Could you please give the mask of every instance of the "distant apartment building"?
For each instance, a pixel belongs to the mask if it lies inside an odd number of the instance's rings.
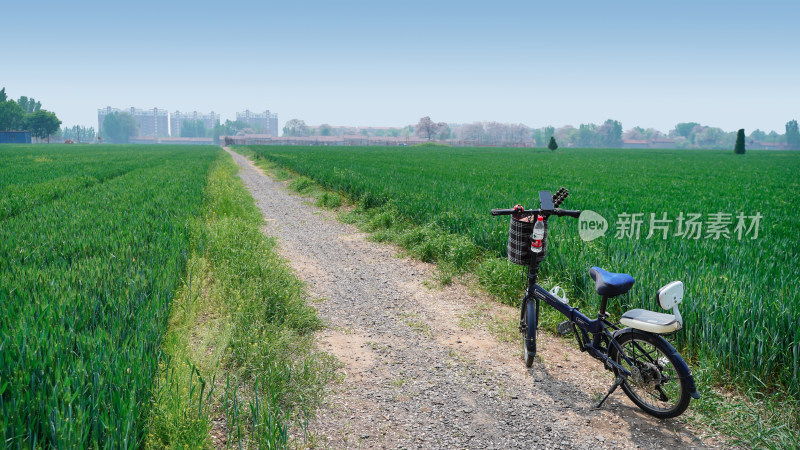
[[[276,137],[278,136],[278,114],[271,114],[269,110],[268,110],[263,113],[256,113],[246,110],[245,112],[236,112],[236,120],[239,121],[258,126],[261,132],[269,134]]]
[[[215,126],[220,124],[220,116],[212,111],[208,114],[203,114],[196,111],[190,113],[184,112],[176,111],[170,115],[170,128],[172,137],[181,137],[181,129],[183,122],[187,120],[194,121],[202,121],[206,130],[212,130]]]
[[[132,107],[128,109],[121,109],[113,108],[109,107],[98,109],[98,133],[102,135],[103,129],[103,123],[107,115],[116,112],[122,112],[129,113],[136,120],[139,129],[138,136],[169,137],[168,120],[168,112],[162,109],[154,108],[151,110],[144,110]]]

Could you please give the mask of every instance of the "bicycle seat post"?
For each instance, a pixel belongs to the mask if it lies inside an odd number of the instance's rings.
[[[600,308],[598,314],[598,319],[603,319],[607,317],[606,312],[608,296],[603,295],[601,301]]]
[[[598,319],[603,320],[607,318],[606,310],[608,297],[609,296],[603,295],[601,299],[601,303],[600,308],[598,312]],[[594,333],[593,336],[591,346],[596,349],[601,350],[601,346],[602,342],[601,339],[602,333]],[[617,387],[614,387],[609,393],[606,397]]]

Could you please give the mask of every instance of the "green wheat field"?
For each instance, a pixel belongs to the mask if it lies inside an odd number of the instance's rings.
[[[504,258],[509,218],[490,217],[491,208],[509,208],[517,204],[537,208],[538,191],[567,187],[571,194],[562,206],[566,209],[593,210],[609,220],[607,235],[587,243],[579,239],[577,220],[560,217],[551,224],[548,258],[542,270],[544,277],[564,285],[584,310],[595,311],[598,303],[588,271],[591,265],[632,274],[637,280],[631,292],[619,299],[618,312],[635,306],[658,310],[655,295],[657,289],[672,280],[683,280],[687,292],[681,310],[685,323],[675,340],[691,363],[715,370],[722,380],[789,393],[800,401],[800,265],[800,222],[796,214],[800,192],[800,152],[750,152],[742,157],[729,151],[592,149],[531,150],[525,149],[413,147],[393,148],[281,147],[251,147],[257,154],[376,210],[391,210],[411,222],[465,237],[492,256]],[[617,222],[626,215],[643,214],[639,237]],[[678,219],[698,214],[699,231],[686,235],[686,222],[679,228]],[[649,238],[651,213],[662,223]],[[736,229],[741,215],[744,228]]]
[[[157,368],[160,343],[167,324],[172,296],[183,276],[188,252],[188,221],[199,213],[208,169],[220,150],[214,147],[171,149],[152,147],[100,146],[22,146],[0,148],[0,337],[0,409],[6,437],[37,436],[52,443],[101,442],[136,443],[147,409]]]

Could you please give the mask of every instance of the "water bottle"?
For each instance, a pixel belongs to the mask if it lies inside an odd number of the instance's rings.
[[[531,251],[535,253],[540,253],[542,252],[545,229],[543,218],[541,215],[539,215],[535,224],[533,228],[532,240],[531,245]]]

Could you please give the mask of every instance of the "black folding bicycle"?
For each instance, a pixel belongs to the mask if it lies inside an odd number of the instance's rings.
[[[579,218],[581,212],[577,210],[565,210],[558,208],[570,192],[562,188],[553,195],[548,191],[539,191],[540,209],[526,210],[519,204],[512,209],[492,209],[492,215],[512,215],[507,255],[511,261],[528,267],[528,286],[521,305],[519,330],[522,336],[523,357],[527,368],[533,365],[535,355],[540,301],[547,303],[565,316],[567,320],[558,325],[558,331],[562,334],[574,333],[580,350],[603,362],[605,368],[615,374],[615,381],[597,407],[601,407],[607,398],[620,386],[630,399],[646,413],[659,418],[673,418],[684,412],[688,406],[691,398],[700,399],[690,369],[679,353],[663,336],[677,332],[684,324],[677,307],[683,300],[684,287],[682,282],[674,281],[657,290],[657,298],[661,308],[672,311],[672,315],[640,309],[635,309],[625,312],[618,323],[611,322],[606,311],[608,299],[624,294],[633,286],[635,279],[627,274],[610,272],[593,266],[589,271],[601,300],[597,319],[593,320],[568,303],[564,295],[558,296],[556,287],[550,292],[537,283],[539,267],[547,252],[547,221],[551,216]],[[539,217],[544,221],[544,237],[531,248],[534,226]]]

